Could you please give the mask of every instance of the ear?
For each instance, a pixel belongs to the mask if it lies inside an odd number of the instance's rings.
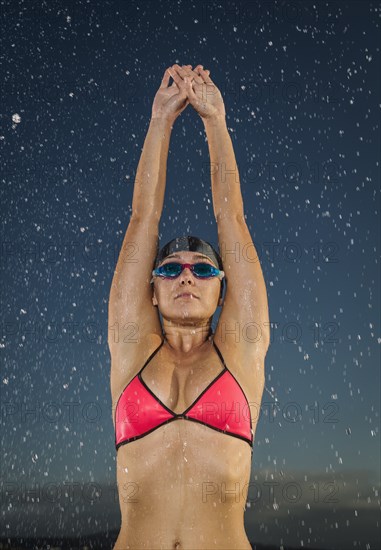
[[[153,306],[158,306],[158,300],[157,302],[154,286],[153,282],[151,285],[153,292],[152,300]]]

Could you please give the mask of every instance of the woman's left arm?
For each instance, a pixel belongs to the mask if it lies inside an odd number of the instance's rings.
[[[232,219],[245,222],[243,202],[241,191],[239,174],[232,142],[227,127],[225,116],[216,115],[215,117],[207,118],[203,118],[204,126],[208,142],[210,161],[211,182],[214,214],[218,224],[225,219],[232,221]]]
[[[205,71],[198,66],[197,70],[199,77],[195,77],[193,82],[186,84],[189,101],[201,116],[207,136],[210,158],[211,183],[214,213],[218,229],[219,246],[222,258],[226,278],[227,288],[216,332],[220,340],[225,341],[236,349],[241,358],[249,362],[265,356],[270,343],[270,327],[266,286],[257,252],[245,220],[239,173],[231,139],[227,128],[224,102],[221,93],[210,78],[209,71]]]
[[[223,262],[227,285],[226,293],[216,332],[220,332],[218,337],[224,341],[229,340],[232,346],[242,353],[242,358],[249,362],[259,356],[264,357],[270,344],[270,328],[266,287],[258,255],[246,223],[238,169],[232,143],[224,117],[203,119],[208,142],[210,158],[213,205],[218,231],[219,246]]]
[[[221,93],[209,76],[209,71],[204,70],[202,65],[198,65],[191,73],[191,77],[177,74],[173,77],[178,86],[185,89],[189,102],[199,114],[204,124],[208,142],[210,160],[213,207],[218,229],[219,245],[227,284],[227,288],[215,335],[220,340],[227,343],[236,353],[242,361],[256,364],[261,371],[259,375],[263,378],[263,360],[270,342],[270,332],[267,293],[264,279],[258,256],[245,220],[238,169],[230,136],[227,128],[224,102]]]

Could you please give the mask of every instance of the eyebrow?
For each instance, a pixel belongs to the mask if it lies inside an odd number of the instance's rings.
[[[198,259],[203,259],[211,261],[211,259],[207,256],[206,256],[199,254],[194,254],[192,258],[193,259],[200,258]],[[167,258],[177,257],[175,258],[180,258],[182,257],[178,254],[174,254],[176,253],[166,256],[166,258],[162,261],[169,259]]]

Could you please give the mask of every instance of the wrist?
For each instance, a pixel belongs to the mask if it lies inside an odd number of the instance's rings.
[[[215,115],[211,117],[208,117],[202,118],[204,125],[206,129],[209,127],[226,127],[226,115],[222,114],[223,115]]]
[[[150,123],[156,126],[161,126],[171,128],[177,118],[165,116],[151,116]]]

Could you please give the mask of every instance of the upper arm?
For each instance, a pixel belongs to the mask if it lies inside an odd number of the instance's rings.
[[[268,304],[266,287],[259,259],[248,228],[244,219],[237,217],[217,221],[219,244],[226,280],[226,292],[216,330],[216,335],[219,340],[238,354],[238,360],[248,363],[257,362],[265,357],[270,341],[270,334]]]
[[[108,314],[108,343],[112,360],[112,369],[119,368],[125,373],[128,366],[136,355],[149,346],[149,341],[152,336],[162,334],[161,324],[157,308],[152,303],[151,274],[157,251],[158,239],[158,221],[148,218],[141,220],[135,217],[131,217],[120,252],[112,282],[109,299]]]

